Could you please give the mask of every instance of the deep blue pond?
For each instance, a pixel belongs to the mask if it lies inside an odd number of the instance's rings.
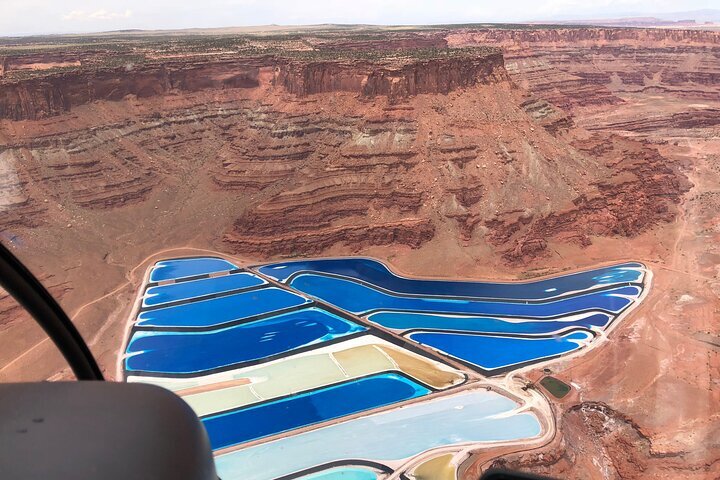
[[[128,344],[127,352],[133,355],[125,359],[125,367],[128,372],[138,371],[164,374],[197,373],[221,367],[238,366],[243,363],[270,357],[283,353],[288,353],[299,348],[366,330],[366,328],[319,309],[308,308],[301,310],[231,327],[205,332],[154,332],[140,331],[135,333]]]
[[[405,377],[394,373],[387,373],[347,382],[227,413],[204,418],[203,422],[207,430],[213,449],[219,449],[293,429],[337,418],[370,409],[429,394],[428,389]]]
[[[594,336],[640,299],[646,278],[642,264],[630,263],[531,282],[503,283],[408,279],[395,275],[380,262],[362,258],[299,261],[262,266],[252,273],[245,271],[203,279],[202,274],[240,269],[218,257],[160,261],[150,273],[150,282],[177,279],[176,283],[147,287],[125,351],[124,370],[128,378],[181,388],[205,386],[216,391],[192,392],[192,405],[200,407],[213,450],[239,445],[244,448],[218,458],[225,478],[273,478],[329,462],[351,459],[402,459],[431,448],[467,441],[510,440],[539,435],[542,428],[532,413],[510,413],[518,405],[510,399],[484,390],[457,394],[358,419],[347,420],[302,434],[293,430],[430,394],[430,389],[387,363],[371,369],[382,358],[353,356],[370,351],[364,346],[387,340],[400,349],[412,342],[433,348],[437,361],[450,367],[454,358],[485,375],[495,375],[576,351],[599,339]],[[252,395],[250,404],[235,398],[253,392],[252,382],[283,382],[290,374],[312,379],[317,388],[280,385]],[[291,430],[293,434],[251,447],[242,444]],[[255,470],[246,469],[267,451],[283,462],[264,462]],[[313,476],[332,477],[353,471],[345,467]],[[261,273],[285,282],[281,289],[261,277]],[[385,372],[351,379],[360,365],[363,371]],[[346,372],[343,378],[322,373],[324,368]],[[277,362],[273,368],[262,368],[266,362]],[[417,414],[424,418],[418,427]],[[314,349],[328,347],[322,354]]]
[[[642,265],[634,262],[596,269],[537,281],[504,283],[434,280],[422,280],[406,278],[395,275],[383,264],[375,260],[364,258],[340,258],[336,259],[304,260],[272,264],[258,268],[260,272],[283,282],[296,273],[302,271],[311,271],[335,274],[369,282],[379,287],[398,293],[427,295],[465,296],[504,299],[536,300],[560,296],[570,292],[576,292],[616,283],[639,282],[643,279]]]
[[[221,326],[227,323],[242,320],[253,316],[301,305],[310,302],[299,295],[274,287],[269,287],[247,292],[243,292],[216,298],[142,312],[138,316],[138,326],[149,327],[202,327]]]
[[[380,262],[362,257],[288,262],[257,267],[260,272],[285,282],[289,289],[272,286],[257,274],[246,272],[149,287],[145,293],[143,306],[152,308],[139,313],[127,348],[126,371],[162,376],[205,374],[278,358],[367,330],[349,317],[345,319],[318,308],[308,308],[316,298],[354,315],[365,316],[377,325],[394,330],[411,340],[431,346],[449,355],[489,371],[569,352],[579,348],[577,338],[592,338],[591,330],[603,330],[641,296],[646,273],[642,264],[633,262],[531,282],[501,283],[409,279],[395,275]],[[190,276],[215,271],[235,269],[235,265],[217,257],[160,261],[151,272],[151,280]],[[372,334],[383,336],[370,328]]]
[[[373,310],[412,310],[426,312],[445,312],[503,316],[544,317],[560,315],[587,309],[600,309],[612,312],[618,312],[630,304],[633,300],[617,295],[636,296],[640,295],[640,287],[626,286],[540,303],[514,303],[494,301],[407,297],[393,295],[350,280],[313,274],[303,274],[294,278],[289,284],[295,289],[328,302],[340,308],[358,314],[363,314]]]
[[[587,340],[591,335],[584,330],[550,338],[534,339],[485,336],[486,335],[425,332],[410,333],[408,337],[422,344],[430,346],[459,359],[465,360],[486,370],[491,370],[529,361],[569,352],[578,349],[579,345],[573,341]]]
[[[235,274],[197,280],[188,281],[161,286],[149,287],[145,293],[143,301],[143,306],[155,306],[181,300],[236,290],[264,284],[268,282],[255,275],[244,272]]]
[[[150,275],[150,281],[154,282],[189,277],[204,274],[213,273],[237,269],[237,266],[225,260],[217,258],[208,257],[204,258],[191,258],[161,261],[156,263]]]
[[[511,321],[488,317],[462,316],[456,316],[402,312],[378,312],[368,316],[368,319],[385,327],[398,330],[409,330],[413,329],[430,330],[448,330],[489,333],[542,334],[553,333],[565,328],[578,327],[590,328],[595,327],[604,328],[613,316],[603,313],[594,313],[573,321],[543,320]]]

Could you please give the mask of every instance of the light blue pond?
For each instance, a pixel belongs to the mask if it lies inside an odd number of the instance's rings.
[[[467,442],[487,442],[521,440],[539,436],[541,427],[536,417],[528,412],[505,416],[499,415],[513,411],[518,405],[508,398],[491,391],[481,390],[450,396],[348,421],[226,454],[215,458],[218,475],[224,480],[268,480],[323,464],[350,459],[365,459],[379,462],[406,459],[433,448]]]
[[[290,276],[302,271],[313,271],[340,275],[364,281],[393,292],[409,294],[428,295],[462,296],[503,299],[536,300],[560,296],[572,292],[577,292],[617,283],[640,282],[643,277],[643,264],[634,262],[575,273],[537,281],[504,283],[412,279],[399,276],[393,273],[383,264],[375,260],[364,258],[341,258],[337,259],[306,260],[278,263],[262,266],[257,270],[284,283]]]
[[[143,300],[143,307],[160,305],[176,301],[220,293],[266,284],[267,282],[259,277],[249,273],[243,272],[235,274],[197,280],[188,281],[160,286],[151,287],[146,290]]]
[[[374,310],[413,310],[423,312],[438,312],[504,316],[545,317],[567,314],[583,310],[594,310],[599,309],[618,313],[633,301],[623,296],[639,297],[641,289],[635,286],[624,286],[562,299],[538,303],[512,303],[508,302],[409,297],[396,296],[349,280],[313,274],[300,274],[289,283],[294,289],[323,300],[345,310],[358,314],[362,314]]]
[[[377,480],[377,474],[370,470],[358,467],[337,467],[300,477],[298,480]]]
[[[408,334],[409,338],[422,344],[430,346],[459,359],[465,360],[486,370],[492,370],[500,368],[570,352],[579,348],[578,341],[585,341],[593,336],[588,332],[579,331],[550,338],[535,339],[504,337],[495,337],[482,335],[426,332],[419,332]]]
[[[271,357],[354,333],[367,330],[366,328],[319,309],[308,308],[301,310],[217,330],[197,332],[172,332],[138,331],[133,334],[126,352],[132,355],[125,359],[125,367],[128,372],[142,371],[162,374],[197,373],[219,368],[237,367],[241,364]]]
[[[223,259],[208,257],[196,258],[181,259],[161,261],[156,263],[150,275],[150,282],[154,282],[182,278],[205,274],[237,269],[237,266]]]
[[[141,312],[138,316],[138,326],[149,327],[205,327],[220,326],[227,323],[238,321],[257,315],[309,303],[309,300],[301,296],[275,287],[270,287],[196,302]]]
[[[222,414],[203,418],[203,423],[208,433],[212,448],[219,449],[271,435],[337,418],[370,409],[426,395],[431,391],[404,376],[394,373],[386,373],[372,376],[300,394]],[[275,462],[286,462],[283,455],[276,457]]]
[[[418,329],[425,330],[448,330],[487,333],[526,334],[549,334],[573,327],[582,327],[590,329],[592,327],[604,328],[613,319],[611,315],[604,313],[588,313],[582,318],[572,321],[561,318],[553,320],[522,320],[518,319],[506,320],[490,317],[458,316],[404,312],[377,312],[366,317],[371,321],[388,328],[401,331]]]

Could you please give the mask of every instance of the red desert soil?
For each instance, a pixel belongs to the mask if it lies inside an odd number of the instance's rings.
[[[485,452],[462,467],[468,479],[492,463],[568,478],[717,478],[720,474],[720,189],[720,32],[595,28],[534,29],[465,29],[355,34],[304,32],[302,39],[279,37],[266,52],[266,37],[250,38],[236,51],[226,43],[202,56],[148,45],[144,62],[128,56],[121,65],[110,64],[105,52],[77,47],[34,54],[0,49],[0,236],[43,280],[75,320],[109,377],[113,377],[127,317],[147,265],[164,257],[219,252],[240,262],[318,255],[362,254],[382,258],[403,274],[457,278],[527,278],[629,259],[644,261],[655,273],[648,299],[611,333],[609,342],[583,356],[551,365],[553,375],[573,385],[571,394],[553,404],[559,431],[552,443],[531,453]],[[0,380],[65,378],[70,375],[43,335],[7,297],[0,297]],[[540,379],[542,371],[527,372],[529,382]]]

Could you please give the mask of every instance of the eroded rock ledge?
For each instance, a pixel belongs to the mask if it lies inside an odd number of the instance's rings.
[[[674,476],[691,470],[700,478],[712,477],[714,467],[701,452],[675,451],[658,451],[653,445],[653,441],[632,418],[602,402],[582,402],[567,409],[562,415],[560,427],[564,435],[561,441],[538,453],[527,453],[508,456],[494,461],[491,467],[507,468],[560,478],[594,478],[600,468],[605,478],[647,478],[667,475]]]
[[[584,130],[573,111],[557,107],[616,103],[610,91],[591,96],[602,79],[585,52],[567,40],[564,47],[552,44],[530,61],[533,50],[515,43],[529,34],[509,30],[497,33],[506,49],[510,74],[505,70],[503,56],[496,49],[478,46],[472,32],[402,35],[394,40],[361,37],[345,43],[326,38],[257,40],[228,49],[228,39],[193,41],[179,49],[147,45],[140,61],[136,50],[117,56],[81,49],[60,55],[8,54],[0,62],[0,112],[2,132],[0,194],[11,212],[0,219],[0,230],[57,224],[60,229],[109,209],[152,226],[156,215],[182,207],[193,218],[217,218],[214,241],[228,250],[263,257],[318,254],[330,248],[355,252],[371,245],[404,245],[415,248],[437,241],[465,247],[485,246],[511,264],[529,263],[552,252],[554,243],[588,246],[599,236],[629,238],[672,220],[689,183],[678,166],[651,142]],[[640,133],[671,117],[678,126],[690,121],[679,115],[610,125]],[[610,62],[615,52],[639,56],[642,49],[617,50],[598,44],[598,55]],[[715,78],[705,59],[693,75],[685,71],[682,78]],[[664,51],[668,64],[676,64],[692,44]],[[580,75],[569,76],[561,69],[582,59]],[[715,125],[714,111],[704,107],[701,125]],[[208,43],[222,55],[196,53]],[[260,53],[250,51],[263,41],[269,45]],[[680,76],[662,75],[675,82]]]
[[[366,61],[344,62],[306,62],[290,61],[279,67],[277,82],[290,92],[302,96],[311,94],[338,91],[359,92],[362,96],[371,97],[383,95],[395,100],[418,94],[446,94],[456,89],[507,80],[502,53],[487,49],[479,51],[468,50],[462,55],[435,58],[431,51],[425,51],[413,58],[402,59],[395,62],[383,61],[376,63]]]
[[[299,96],[340,91],[355,93],[364,97],[387,96],[395,100],[423,93],[446,94],[455,89],[507,80],[503,58],[499,50],[485,47],[448,49],[430,48],[370,52],[352,49],[344,51],[302,52],[279,56],[273,55],[243,57],[216,61],[179,61],[128,63],[118,67],[84,68],[81,59],[77,68],[20,79],[0,77],[0,119],[21,120],[35,120],[67,112],[75,107],[98,100],[117,101],[131,95],[141,98],[177,93],[216,89],[240,88],[247,89],[257,88],[265,83]],[[15,58],[3,57],[0,61],[4,66],[19,62]]]

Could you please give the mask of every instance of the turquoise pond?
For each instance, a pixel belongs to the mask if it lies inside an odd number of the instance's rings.
[[[482,390],[434,400],[349,421],[251,447],[216,457],[217,472],[223,480],[269,480],[318,465],[349,459],[372,459],[379,462],[408,458],[433,448],[470,442],[508,441],[533,438],[541,433],[541,427],[536,417],[529,413],[507,414],[518,407],[515,402],[499,394]]]
[[[371,470],[355,467],[338,467],[300,477],[297,477],[303,480],[375,480],[378,478],[376,473]]]

